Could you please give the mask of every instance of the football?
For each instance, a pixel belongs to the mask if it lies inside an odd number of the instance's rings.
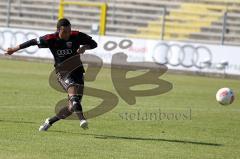
[[[228,105],[232,103],[233,103],[234,99],[234,95],[233,91],[229,88],[222,88],[218,90],[216,94],[216,100],[222,105]]]

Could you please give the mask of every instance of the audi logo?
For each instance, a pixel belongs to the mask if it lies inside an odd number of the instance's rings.
[[[32,32],[24,33],[26,32],[19,31],[3,30],[4,31],[0,31],[0,50],[3,50],[9,47],[12,47],[20,44],[31,39],[38,38],[38,35],[36,33]],[[34,54],[39,49],[35,48],[27,48],[29,49],[25,49],[25,52],[29,54]],[[18,52],[22,52],[24,50],[22,50]]]
[[[174,44],[158,43],[153,49],[153,53],[152,58],[154,62],[161,64],[167,64],[171,66],[181,66],[187,68],[195,67],[200,69],[205,68],[208,66],[204,63],[211,63],[212,61],[212,54],[209,48],[208,48],[204,46],[198,46],[196,47],[192,45],[184,45]]]
[[[72,50],[70,49],[66,49],[64,50],[57,50],[57,53],[59,57],[64,57],[66,55],[72,54]]]

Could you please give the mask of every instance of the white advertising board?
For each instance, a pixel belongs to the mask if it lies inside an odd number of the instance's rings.
[[[156,62],[160,64],[165,64],[171,69],[179,70],[196,71],[206,72],[221,73],[240,75],[240,47],[234,46],[208,45],[204,44],[175,42],[173,41],[169,42],[157,40],[137,39],[120,37],[100,36],[92,35],[93,39],[98,43],[98,47],[95,49],[87,52],[98,56],[102,59],[104,63],[111,63],[112,54],[121,53],[127,54],[129,62]],[[41,36],[42,36],[51,32],[45,31],[41,31],[21,29],[5,28],[0,28],[0,54],[2,54],[4,49],[8,48],[10,46],[14,46],[19,44],[27,40]],[[53,59],[51,52],[47,49],[38,49],[36,45],[27,49],[21,51],[15,54],[17,56],[24,56],[46,58]]]

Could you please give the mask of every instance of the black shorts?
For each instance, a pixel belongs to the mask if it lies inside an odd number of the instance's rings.
[[[63,77],[59,74],[57,74],[57,79],[60,84],[64,89],[66,91],[67,91],[69,87],[74,86],[79,86],[84,87],[84,71],[83,73],[81,69],[77,69],[75,70],[68,75],[67,77]]]

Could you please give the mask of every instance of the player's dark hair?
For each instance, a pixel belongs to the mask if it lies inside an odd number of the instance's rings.
[[[69,20],[65,18],[61,18],[63,19],[59,19],[57,23],[57,30],[59,30],[61,26],[68,27],[66,26],[71,26],[71,24]]]

